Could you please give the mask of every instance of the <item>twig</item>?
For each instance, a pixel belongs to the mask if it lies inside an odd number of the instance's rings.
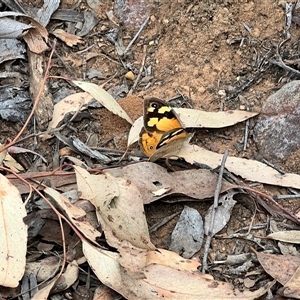
[[[279,51],[283,44],[289,40],[291,38],[287,38],[279,44],[277,45],[276,50],[276,58],[279,60],[270,60],[270,62],[276,65],[277,65],[285,70],[289,72],[291,72],[298,77],[300,77],[300,71],[294,69],[288,66],[283,62],[281,57],[279,53]]]
[[[247,120],[245,124],[245,128],[244,139],[244,143],[243,150],[246,151],[247,147],[248,138],[249,130],[249,120]]]
[[[103,52],[105,51],[103,49],[101,53],[98,54],[104,56],[105,57],[111,61],[115,63],[120,64],[120,61],[116,60],[115,59],[110,57],[107,53]]]
[[[209,229],[204,249],[203,263],[202,268],[202,273],[204,274],[207,268],[207,263],[208,253],[212,238],[212,229],[214,225],[215,219],[215,213],[216,209],[218,206],[219,197],[221,190],[222,186],[223,172],[224,174],[225,165],[228,154],[228,150],[227,149],[224,153],[221,164],[219,172],[219,175],[217,185],[215,190],[214,199],[214,203],[211,217],[209,227]]]
[[[300,194],[296,194],[292,195],[275,195],[272,197],[276,200],[282,200],[293,199],[300,198]]]
[[[241,186],[236,186],[238,187],[248,191],[251,195],[255,196],[259,204],[267,210],[266,206],[264,204],[268,205],[268,202],[272,203],[273,207],[277,209],[278,209],[277,214],[279,214],[278,211],[279,211],[281,216],[284,217],[285,217],[297,224],[300,225],[300,219],[290,211],[287,209],[283,207],[278,203],[270,196],[259,191],[253,189],[244,185],[239,185]]]
[[[287,39],[291,37],[291,35],[289,31],[292,21],[292,17],[293,5],[292,3],[287,3],[286,1],[285,6],[286,11],[285,14],[285,26],[284,33]]]
[[[263,163],[274,169],[280,173],[280,174],[285,175],[286,173],[285,171],[280,168],[276,166],[270,162],[263,158],[262,161]]]
[[[93,44],[84,49],[80,51],[75,52],[75,54],[84,54],[82,53],[89,51],[92,47],[96,46]]]
[[[82,63],[82,72],[83,74],[82,73],[83,81],[84,81],[86,80],[87,62],[85,53],[83,54]]]
[[[255,217],[257,210],[257,206],[255,203],[255,210],[251,219],[248,230],[246,234],[246,235],[250,234],[251,231],[253,227],[253,222],[254,224]]]
[[[161,227],[167,223],[172,219],[181,213],[179,212],[177,212],[173,214],[162,219],[162,220],[150,227],[149,232],[151,233],[157,230]]]
[[[61,56],[60,56],[56,50],[55,49],[54,53],[57,58],[58,58],[63,65],[66,70],[68,71],[71,76],[74,76],[74,71],[72,70],[71,69],[65,62]]]
[[[126,48],[124,52],[124,55],[128,52],[131,47],[136,40],[139,35],[144,28],[148,22],[150,17],[148,16],[144,22],[141,26],[137,33],[136,34],[130,42]]]
[[[143,50],[143,58],[141,67],[139,71],[139,73],[131,89],[128,93],[128,95],[132,95],[132,94],[136,87],[139,81],[143,71],[145,63],[146,57],[147,51],[146,53],[147,47],[148,46],[144,45]]]
[[[35,134],[36,134],[36,118],[33,118],[33,130]],[[35,150],[38,144],[37,137],[37,135],[35,135],[34,138],[34,148]]]
[[[246,229],[248,233],[249,232],[249,228],[251,228],[251,230],[259,230],[267,228],[268,224],[266,223],[262,223],[264,224],[253,225],[252,227],[248,226],[246,226],[236,230],[236,231],[233,232],[235,233],[239,233],[241,231],[245,231]],[[218,237],[217,235],[216,237]]]

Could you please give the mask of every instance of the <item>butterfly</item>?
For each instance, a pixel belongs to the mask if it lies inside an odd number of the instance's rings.
[[[175,149],[180,150],[183,143],[189,136],[188,132],[183,127],[182,123],[173,109],[164,101],[157,98],[149,98],[144,101],[144,110],[143,117],[144,127],[141,129],[139,142],[143,151],[150,159],[151,162],[169,153],[170,154],[174,152]]]

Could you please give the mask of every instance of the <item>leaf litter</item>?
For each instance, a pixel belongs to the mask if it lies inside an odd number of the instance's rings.
[[[155,268],[151,267],[154,262],[146,260],[140,267],[138,263],[140,255],[144,253],[140,260],[145,261],[144,255],[148,256],[152,253],[160,253],[165,250],[154,247],[150,241],[147,224],[143,208],[143,199],[138,190],[131,181],[125,178],[113,177],[107,172],[96,175],[92,175],[80,167],[75,167],[79,194],[82,199],[89,200],[94,204],[101,226],[105,233],[108,244],[113,247],[117,248],[122,257],[116,256],[116,253],[107,250],[103,251],[91,245],[88,240],[95,242],[100,233],[93,237],[90,233],[94,231],[84,220],[85,212],[78,208],[71,205],[68,199],[62,197],[59,193],[52,189],[46,187],[45,191],[59,208],[65,213],[73,224],[84,236],[83,243],[85,255],[90,265],[101,281],[128,298],[133,293],[134,297],[141,297],[145,295],[143,299],[148,299],[155,288],[157,295],[165,296],[169,294],[172,289],[174,293],[174,286],[168,281],[164,282],[160,279],[157,283],[154,277],[160,274],[173,278],[172,283],[180,278],[189,282],[184,284],[178,283],[173,299],[186,298],[199,295],[201,289],[207,288],[207,275],[203,275],[206,281],[202,282],[201,275],[195,276],[199,262],[190,275],[184,270],[179,275],[178,264],[170,266],[168,262],[169,255],[165,256],[162,265],[155,264]],[[219,297],[223,293],[229,294],[227,298],[234,297],[229,291],[232,287],[220,285],[214,297]],[[187,289],[195,284],[200,285],[199,289],[190,294]],[[96,267],[104,264],[109,275],[101,269],[101,277]],[[120,284],[115,285],[116,277],[126,284],[126,289]],[[144,167],[148,164],[163,169],[152,163],[142,163]],[[126,273],[120,270],[128,263]],[[216,232],[220,230],[226,224],[227,220],[223,224]],[[243,297],[248,298],[247,293],[242,293]],[[133,287],[142,286],[138,291]],[[211,285],[215,281],[211,278]],[[131,167],[126,165],[125,170]],[[105,188],[99,190],[99,186]],[[183,259],[178,256],[179,261]],[[249,299],[254,296],[250,294]],[[174,252],[169,253],[174,256]],[[170,252],[162,252],[167,254]]]
[[[25,206],[17,189],[0,173],[0,188],[1,186],[0,200],[1,204],[0,209],[1,216],[0,225],[0,232],[2,239],[1,246],[0,259],[2,271],[0,273],[0,285],[8,287],[17,287],[23,275],[26,261],[27,241],[27,227],[24,223],[23,220],[26,216]]]
[[[101,226],[105,233],[107,242],[110,246],[115,247],[122,256],[116,256],[113,252],[99,249],[91,245],[88,241],[96,242],[101,233],[97,231],[91,236],[94,230],[85,220],[85,212],[74,206],[65,198],[53,189],[46,188],[45,193],[49,195],[56,205],[69,219],[85,238],[82,238],[85,255],[90,265],[101,281],[126,297],[141,297],[143,293],[145,299],[150,296],[154,288],[159,296],[167,296],[172,289],[174,299],[193,297],[199,294],[201,289],[207,289],[207,276],[203,283],[200,274],[195,277],[196,267],[190,275],[185,271],[181,274],[176,274],[179,272],[177,263],[175,269],[169,265],[165,266],[169,256],[164,257],[164,266],[157,265],[153,268],[152,263],[137,265],[141,253],[148,256],[152,253],[161,253],[164,249],[158,249],[150,242],[147,223],[145,217],[143,205],[157,200],[162,197],[166,197],[168,193],[157,196],[153,193],[155,185],[148,190],[141,186],[139,182],[157,182],[161,178],[160,186],[168,185],[169,190],[177,194],[186,194],[191,197],[201,199],[213,197],[217,177],[210,170],[192,170],[170,173],[166,173],[165,169],[153,163],[145,162],[104,171],[102,174],[94,175],[79,167],[75,167],[78,190],[81,199],[89,200],[94,205]],[[192,181],[195,176],[195,172],[198,172],[197,183],[201,182],[201,176],[203,176],[202,188],[196,189],[201,191],[199,195],[195,194],[189,194],[190,189],[187,183]],[[234,296],[229,292],[229,287],[220,285],[215,295],[217,298],[223,293],[227,293],[229,298]],[[227,214],[227,220],[217,224],[222,226],[215,230],[216,233],[224,227],[229,219],[231,209],[226,213],[222,212],[218,220]],[[154,279],[157,274],[165,274],[165,276],[173,278],[171,287],[171,282],[159,280],[157,283]],[[109,276],[102,270],[100,277],[96,266],[105,264]],[[175,293],[173,284],[177,277],[190,283],[183,284],[177,283]],[[176,191],[177,182],[186,183],[186,193],[182,187]],[[187,288],[191,288],[195,284],[200,285],[199,289],[190,294]],[[116,277],[127,284],[124,290],[124,284],[115,284]],[[224,186],[231,190],[235,186],[225,182]],[[134,173],[141,174],[141,170],[144,170],[142,178]],[[139,292],[133,287],[142,286]],[[128,262],[126,273],[122,270]],[[247,293],[242,293],[243,297],[247,299]],[[208,189],[212,186],[213,178],[215,182],[212,189]],[[139,191],[143,191],[144,198]],[[211,285],[215,281],[211,278]],[[192,182],[194,188],[196,183]],[[254,297],[251,293],[250,299]],[[185,243],[184,247],[189,246]],[[147,169],[149,174],[145,173]],[[155,177],[149,179],[149,176]],[[147,201],[143,199],[152,199]]]
[[[238,205],[233,196],[246,191],[272,215],[279,214],[299,224],[298,216],[284,209],[267,195],[237,183],[236,178],[225,176],[221,182],[218,206],[213,208],[217,221],[212,228],[199,232],[201,216],[198,211],[186,206],[175,228],[168,251],[155,245],[149,232],[144,206],[160,200],[168,203],[184,201],[190,204],[210,200],[215,194],[222,155],[188,143],[184,144],[180,151],[172,154],[184,159],[192,165],[205,165],[207,169],[191,169],[171,172],[152,162],[142,162],[104,169],[91,168],[99,157],[86,152],[85,144],[76,138],[72,139],[59,133],[54,138],[71,146],[75,140],[81,143],[76,152],[88,157],[85,164],[72,159],[59,167],[69,171],[39,172],[1,176],[2,208],[3,224],[17,222],[18,232],[10,226],[2,226],[2,236],[8,237],[4,246],[8,253],[2,259],[8,277],[0,277],[2,286],[16,287],[25,270],[33,274],[38,281],[48,280],[31,299],[47,299],[51,293],[60,292],[70,288],[79,279],[78,265],[83,264],[89,270],[86,261],[102,284],[116,291],[128,299],[188,299],[197,298],[232,299],[236,298],[255,299],[269,292],[275,281],[265,280],[265,284],[252,290],[251,279],[244,278],[244,289],[232,289],[232,285],[208,274],[200,274],[199,252],[204,234],[214,236],[229,224],[234,206]],[[45,121],[49,131],[56,129],[70,111],[77,113],[89,102],[81,98],[89,99],[93,97],[109,110],[132,124],[132,119],[107,91],[95,84],[74,79],[72,83],[86,91],[67,97],[54,107],[51,124],[43,114],[41,108],[35,105],[37,121]],[[260,162],[248,159],[227,157],[226,167],[229,172],[250,181],[285,187],[299,188],[299,174],[282,174]],[[283,286],[283,296],[299,298],[299,267],[294,255],[275,255],[253,250],[264,270]],[[205,112],[197,110],[175,109],[186,128],[221,128],[231,126],[254,117],[259,113],[235,110],[228,110],[224,112]],[[32,207],[26,207],[28,216],[33,220],[44,219],[43,228],[36,230],[34,237],[39,233],[44,241],[38,246],[53,249],[64,249],[56,256],[42,257],[41,253],[31,254],[25,268],[25,257],[27,236],[23,219],[26,215],[25,206],[14,184],[22,195],[40,190],[48,199],[50,206],[43,206],[32,200]],[[58,1],[38,11],[36,20],[23,14],[10,13],[2,16],[20,16],[34,24],[34,28],[18,22],[17,34],[23,30],[25,34],[24,38],[32,52],[41,53],[47,49],[48,32],[45,28],[52,14],[58,7]],[[266,250],[271,244],[264,246],[261,240],[265,238],[293,244],[299,243],[298,231],[279,231],[263,237],[253,237],[249,232],[255,229],[251,223],[247,234],[232,233],[237,237],[244,237]],[[94,12],[85,13],[86,22],[77,35],[59,32],[61,38],[70,48],[81,43],[81,36],[85,36],[99,21]],[[120,30],[111,39],[124,65],[129,46],[125,50]],[[139,118],[134,124],[128,138],[128,146],[137,140],[142,124]],[[247,273],[252,261],[245,260],[243,271],[233,268],[231,274]],[[91,204],[88,212],[74,203],[75,198]],[[62,191],[70,191],[79,195],[73,198],[63,195]],[[211,209],[207,209],[205,224],[211,223]],[[184,218],[186,211],[197,212],[197,218],[192,220],[190,214]],[[18,148],[22,151],[44,158],[35,151]],[[167,157],[168,153],[159,153],[152,161]],[[3,150],[0,165],[4,165],[7,154]],[[184,233],[194,241],[193,245],[183,239]],[[15,257],[23,258],[16,262],[9,254],[17,250]],[[108,158],[101,163],[109,166],[114,160]],[[59,227],[63,236],[52,236]],[[179,233],[177,238],[179,245],[174,246],[175,232]],[[35,218],[34,210],[39,210],[41,218]],[[82,167],[76,166],[70,171],[70,161]],[[93,214],[97,221],[91,221],[89,213]],[[7,204],[9,199],[14,199],[10,208]],[[5,165],[2,170],[8,167],[15,171],[14,166]],[[34,98],[38,99],[39,93],[36,89]],[[9,279],[12,269],[15,277]],[[194,257],[190,261],[182,257]],[[267,203],[260,202],[259,196]],[[31,65],[36,60],[33,55]],[[148,15],[143,24],[149,21]],[[135,36],[129,45],[135,42]],[[274,251],[278,251],[274,242]],[[15,209],[20,208],[20,215]],[[113,16],[107,13],[113,21]]]

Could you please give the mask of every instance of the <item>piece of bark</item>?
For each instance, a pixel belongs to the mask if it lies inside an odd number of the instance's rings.
[[[30,77],[30,94],[33,101],[37,101],[37,97],[41,84],[43,78],[45,73],[44,66],[45,65],[44,60],[44,56],[39,54],[34,53],[28,50],[28,54]],[[38,100],[39,101],[35,111],[35,116],[37,121],[38,131],[45,131],[47,127],[49,122],[52,118],[53,110],[53,103],[51,94],[49,93],[47,85],[45,84],[41,93]]]

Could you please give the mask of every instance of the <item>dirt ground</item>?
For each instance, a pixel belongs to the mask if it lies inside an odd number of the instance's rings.
[[[87,61],[86,70],[95,69],[101,71],[106,77],[102,80],[94,79],[90,81],[103,85],[108,90],[123,82],[125,74],[131,70],[137,77],[143,58],[143,45],[147,46],[145,63],[144,67],[151,70],[151,74],[144,76],[133,94],[142,97],[154,96],[167,100],[183,94],[188,106],[207,111],[213,111],[244,108],[255,111],[259,111],[265,99],[282,85],[279,81],[285,74],[282,70],[269,62],[264,65],[264,59],[268,59],[274,55],[276,45],[284,39],[283,32],[285,21],[285,10],[275,1],[261,2],[223,1],[212,3],[208,1],[166,1],[154,2],[147,6],[146,11],[151,17],[146,28],[142,31],[129,56],[125,61],[129,61],[128,68],[124,68],[117,60],[114,46],[108,43],[106,38],[93,36],[84,40],[93,45],[93,51],[102,55]],[[230,155],[252,157],[256,150],[250,138],[247,152],[242,152],[237,145],[242,138],[244,129],[242,125],[222,130],[209,130],[197,132],[194,142],[221,153],[227,148]],[[99,120],[102,130],[100,139],[106,141],[112,138],[110,129],[114,123],[113,130],[120,149],[125,150],[126,144],[126,134],[129,128],[127,123],[102,110],[94,113]],[[123,31],[124,44],[128,43],[139,28],[139,18],[133,14],[129,25]],[[140,100],[127,98],[124,105],[129,102],[127,112],[135,118],[143,113]],[[103,13],[113,8],[111,1],[105,1],[101,7],[100,15],[103,19],[94,31],[99,33],[107,28],[107,16]],[[292,29],[292,38],[290,45],[295,44],[297,37],[297,24]],[[82,69],[78,67],[75,71],[78,78],[82,77]],[[247,89],[240,90],[250,80],[254,80]],[[116,73],[117,77],[106,83],[104,82]],[[133,83],[127,80],[130,89]],[[231,99],[225,99],[231,96],[236,96]]]
[[[208,111],[214,111],[245,108],[254,111],[259,111],[264,101],[284,84],[286,72],[269,61],[275,54],[276,46],[285,39],[283,32],[285,27],[285,11],[283,1],[274,0],[264,1],[233,0],[197,1],[187,0],[165,1],[136,1],[142,8],[138,15],[133,14],[128,21],[124,15],[122,37],[126,47],[140,27],[140,18],[149,15],[150,19],[124,60],[125,65],[120,62],[114,45],[107,41],[105,34],[111,28],[115,27],[105,13],[112,10],[117,17],[113,1],[103,0],[96,10],[100,21],[90,34],[82,38],[84,43],[77,48],[72,49],[58,41],[57,52],[64,59],[70,58],[69,64],[73,74],[63,67],[58,59],[54,58],[50,74],[82,79],[84,73],[94,69],[100,71],[104,77],[87,80],[98,84],[109,90],[125,82],[131,90],[134,81],[125,78],[126,72],[131,71],[138,77],[144,56],[145,61],[139,84],[128,98],[124,92],[118,96],[121,105],[134,120],[142,114],[142,98],[153,96],[166,100],[181,96],[183,106]],[[72,134],[85,141],[90,133],[96,133],[99,146],[125,151],[130,124],[104,109],[91,109],[92,119],[85,119],[72,125],[77,129]],[[244,133],[244,124],[239,124],[230,128],[214,130],[208,129],[196,131],[192,142],[215,152],[222,153],[228,148],[230,156],[256,158],[257,150],[252,138],[252,130],[256,119],[250,121],[250,136],[246,151],[240,150]],[[182,210],[185,204],[194,207],[202,214],[207,210],[212,201],[194,202],[188,201],[175,203],[155,202],[145,207],[148,222],[150,227],[166,216]],[[209,255],[209,261],[223,260],[228,254],[247,251],[252,244],[242,240],[217,238],[213,240]],[[250,207],[240,203],[234,208],[230,221],[221,234],[229,234],[249,225],[252,215]],[[167,248],[170,242],[170,235],[179,217],[179,215],[150,235],[153,242],[158,247]],[[52,170],[55,144],[50,141],[45,143],[38,141],[35,151],[41,151],[50,163],[47,169]],[[293,23],[290,30],[292,37],[284,46],[290,58],[297,52],[299,26]],[[85,66],[73,67],[71,61],[84,57],[78,51],[92,45],[91,52],[98,54],[94,58],[88,59]],[[15,136],[21,125],[5,123],[1,130],[3,136]],[[261,185],[257,187],[269,194],[285,193],[285,189]],[[265,224],[268,220],[267,214],[261,210],[256,216],[253,224]],[[53,94],[68,84],[61,82],[55,87],[57,79],[50,79],[49,86]],[[292,211],[298,207],[297,200],[290,200],[285,203]],[[225,280],[221,270],[217,269],[212,272],[216,279]],[[242,282],[236,276],[231,283],[239,287]],[[61,7],[69,7],[73,0],[62,1]],[[82,0],[78,10],[87,10],[87,4]],[[259,279],[262,285],[269,276],[264,273]],[[29,148],[33,141],[29,139],[21,144]],[[289,172],[289,165],[282,162],[280,166]],[[266,229],[261,229],[254,232],[259,236]],[[247,88],[242,88],[246,83],[252,81]],[[114,18],[117,23],[123,17]],[[32,133],[31,127],[25,135]],[[198,254],[199,258],[203,255],[202,251]]]

